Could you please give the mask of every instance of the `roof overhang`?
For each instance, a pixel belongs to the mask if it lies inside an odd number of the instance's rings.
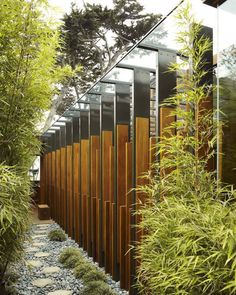
[[[211,6],[216,7],[224,3],[226,0],[203,0],[203,3]]]

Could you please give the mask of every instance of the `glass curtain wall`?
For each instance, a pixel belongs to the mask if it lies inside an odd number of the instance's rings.
[[[218,166],[219,170],[219,175],[225,183],[236,185],[236,36],[235,32],[236,24],[236,0],[229,0],[218,7],[218,83],[218,95],[220,111],[219,120],[224,124],[220,131],[220,136],[219,149],[220,154],[218,158],[219,162]]]

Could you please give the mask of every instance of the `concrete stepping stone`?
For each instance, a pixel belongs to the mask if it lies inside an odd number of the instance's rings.
[[[36,235],[43,235],[47,233],[46,230],[35,230],[34,233]]]
[[[37,254],[36,252],[34,256],[37,257],[46,257],[50,256],[50,253],[44,252],[37,252]]]
[[[35,252],[39,251],[39,248],[35,247],[29,247],[24,250],[28,253],[29,252]]]
[[[53,273],[57,273],[61,270],[60,269],[59,267],[45,267],[42,271],[42,273],[48,274]]]
[[[70,295],[73,293],[71,291],[65,290],[56,290],[58,291],[49,292],[48,295]]]
[[[45,287],[45,286],[53,284],[53,281],[50,279],[46,278],[44,279],[37,279],[33,281],[32,282],[33,285],[41,288]]]
[[[44,235],[34,235],[33,234],[32,239],[45,238],[46,237],[45,233]]]
[[[41,262],[38,260],[27,260],[26,263],[28,266],[33,267],[41,267],[42,266],[42,262]]]
[[[46,243],[40,242],[35,242],[34,241],[33,246],[38,247],[40,247],[46,245]]]
[[[45,224],[37,224],[36,226],[40,228],[43,227],[49,227],[51,225],[47,223]]]

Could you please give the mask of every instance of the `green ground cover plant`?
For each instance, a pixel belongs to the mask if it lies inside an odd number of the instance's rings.
[[[83,282],[86,284],[87,284],[92,281],[100,281],[107,282],[107,277],[105,273],[97,268],[96,268],[89,270],[84,274],[82,278],[83,278]]]
[[[178,119],[165,129],[163,137],[159,138],[156,148],[160,161],[153,166],[153,172],[146,176],[150,184],[137,189],[146,194],[147,202],[138,213],[142,215],[142,220],[139,227],[145,233],[137,249],[137,257],[140,262],[137,279],[140,293],[145,294],[192,294],[196,295],[225,294],[236,294],[236,208],[235,191],[231,191],[216,179],[215,171],[207,169],[214,155],[214,147],[216,140],[214,131],[216,127],[213,121],[213,113],[202,106],[211,95],[212,90],[207,83],[202,83],[207,74],[205,70],[206,61],[205,57],[211,46],[211,41],[204,35],[200,34],[202,27],[195,19],[191,12],[191,6],[188,4],[179,10],[176,19],[179,30],[177,41],[181,46],[180,55],[180,62],[172,65],[170,70],[178,72],[179,82],[174,96],[166,100],[164,106],[173,107],[172,114]]]
[[[96,267],[88,262],[84,261],[81,264],[77,265],[74,269],[74,276],[78,279],[83,279],[83,277],[87,272],[95,270]]]
[[[66,241],[67,238],[65,232],[63,230],[59,229],[55,229],[53,230],[52,230],[48,233],[48,237],[50,241],[57,241],[61,242]]]
[[[79,249],[74,247],[67,247],[65,248],[61,251],[58,259],[60,263],[65,264],[68,258],[69,259],[71,257],[77,256],[79,258],[81,257],[82,259],[82,255]]]
[[[83,295],[117,295],[117,293],[110,288],[107,284],[102,281],[92,281],[88,283],[87,284],[83,289],[81,293]]]

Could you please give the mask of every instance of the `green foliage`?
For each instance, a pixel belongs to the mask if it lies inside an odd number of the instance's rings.
[[[56,50],[59,44],[57,31],[42,13],[47,8],[45,0],[0,0],[0,7],[0,273],[0,285],[2,282],[8,265],[19,260],[23,252],[23,244],[29,224],[30,192],[30,184],[27,174],[36,154],[40,152],[40,143],[38,139],[38,126],[42,116],[49,106],[51,97],[55,90],[55,84],[63,75],[63,70],[58,70],[56,66]]]
[[[87,272],[92,271],[96,269],[96,267],[88,262],[82,262],[74,268],[74,276],[78,279],[83,279],[83,277]]]
[[[29,188],[29,181],[27,177],[24,178],[18,175],[14,168],[0,165],[0,184],[1,182],[0,191],[0,281],[2,280],[9,264],[16,262],[22,257],[23,250],[23,243],[27,236],[26,231],[28,230],[30,221],[29,214],[30,199]]]
[[[51,230],[48,234],[48,237],[50,241],[58,241],[63,242],[61,241],[66,241],[67,237],[66,239],[66,235],[64,231],[60,229],[53,229],[55,230]]]
[[[177,71],[179,78],[176,95],[165,101],[164,106],[172,107],[172,115],[178,119],[164,130],[164,135],[160,138],[156,148],[160,161],[153,166],[153,172],[146,176],[150,184],[137,189],[146,195],[148,201],[138,213],[142,215],[140,227],[145,234],[137,248],[137,254],[140,264],[138,271],[138,286],[143,294],[201,294],[205,295],[214,294],[236,294],[236,283],[235,279],[236,265],[236,211],[235,192],[231,192],[215,179],[215,171],[211,172],[207,168],[214,154],[213,149],[216,139],[214,135],[213,113],[203,108],[203,104],[212,92],[208,85],[203,83],[203,78],[207,75],[205,57],[211,46],[210,40],[205,36],[200,34],[201,30],[201,25],[197,23],[191,13],[191,6],[187,5],[179,10],[177,17],[177,24],[179,28],[177,40],[182,47],[179,53],[188,58],[182,58],[180,62],[171,66],[171,70]]]
[[[60,263],[65,264],[67,259],[68,259],[73,256],[81,257],[82,255],[79,249],[74,247],[66,247],[68,248],[64,248],[61,252],[59,256],[59,259],[58,259]]]
[[[16,165],[25,171],[28,170],[36,153],[39,151],[40,146],[37,137],[37,127],[43,114],[50,104],[50,100],[55,89],[52,85],[58,81],[57,69],[55,65],[56,48],[58,47],[58,35],[57,30],[51,28],[47,21],[43,19],[41,11],[46,7],[43,0],[30,1],[22,0],[1,0],[0,5],[0,77],[0,145],[1,150],[0,157],[0,163],[4,161],[8,165]]]
[[[88,283],[87,284],[83,289],[81,293],[83,295],[117,295],[117,293],[110,288],[107,284],[101,281],[92,281]]]
[[[83,282],[86,284],[92,281],[101,281],[105,282],[107,281],[107,277],[104,272],[98,269],[99,268],[96,268],[92,269],[88,271],[84,274],[82,278],[83,278]]]
[[[74,268],[79,264],[81,263],[83,258],[81,254],[77,255],[79,254],[75,254],[67,258],[65,262],[64,263],[64,267],[67,268]]]

